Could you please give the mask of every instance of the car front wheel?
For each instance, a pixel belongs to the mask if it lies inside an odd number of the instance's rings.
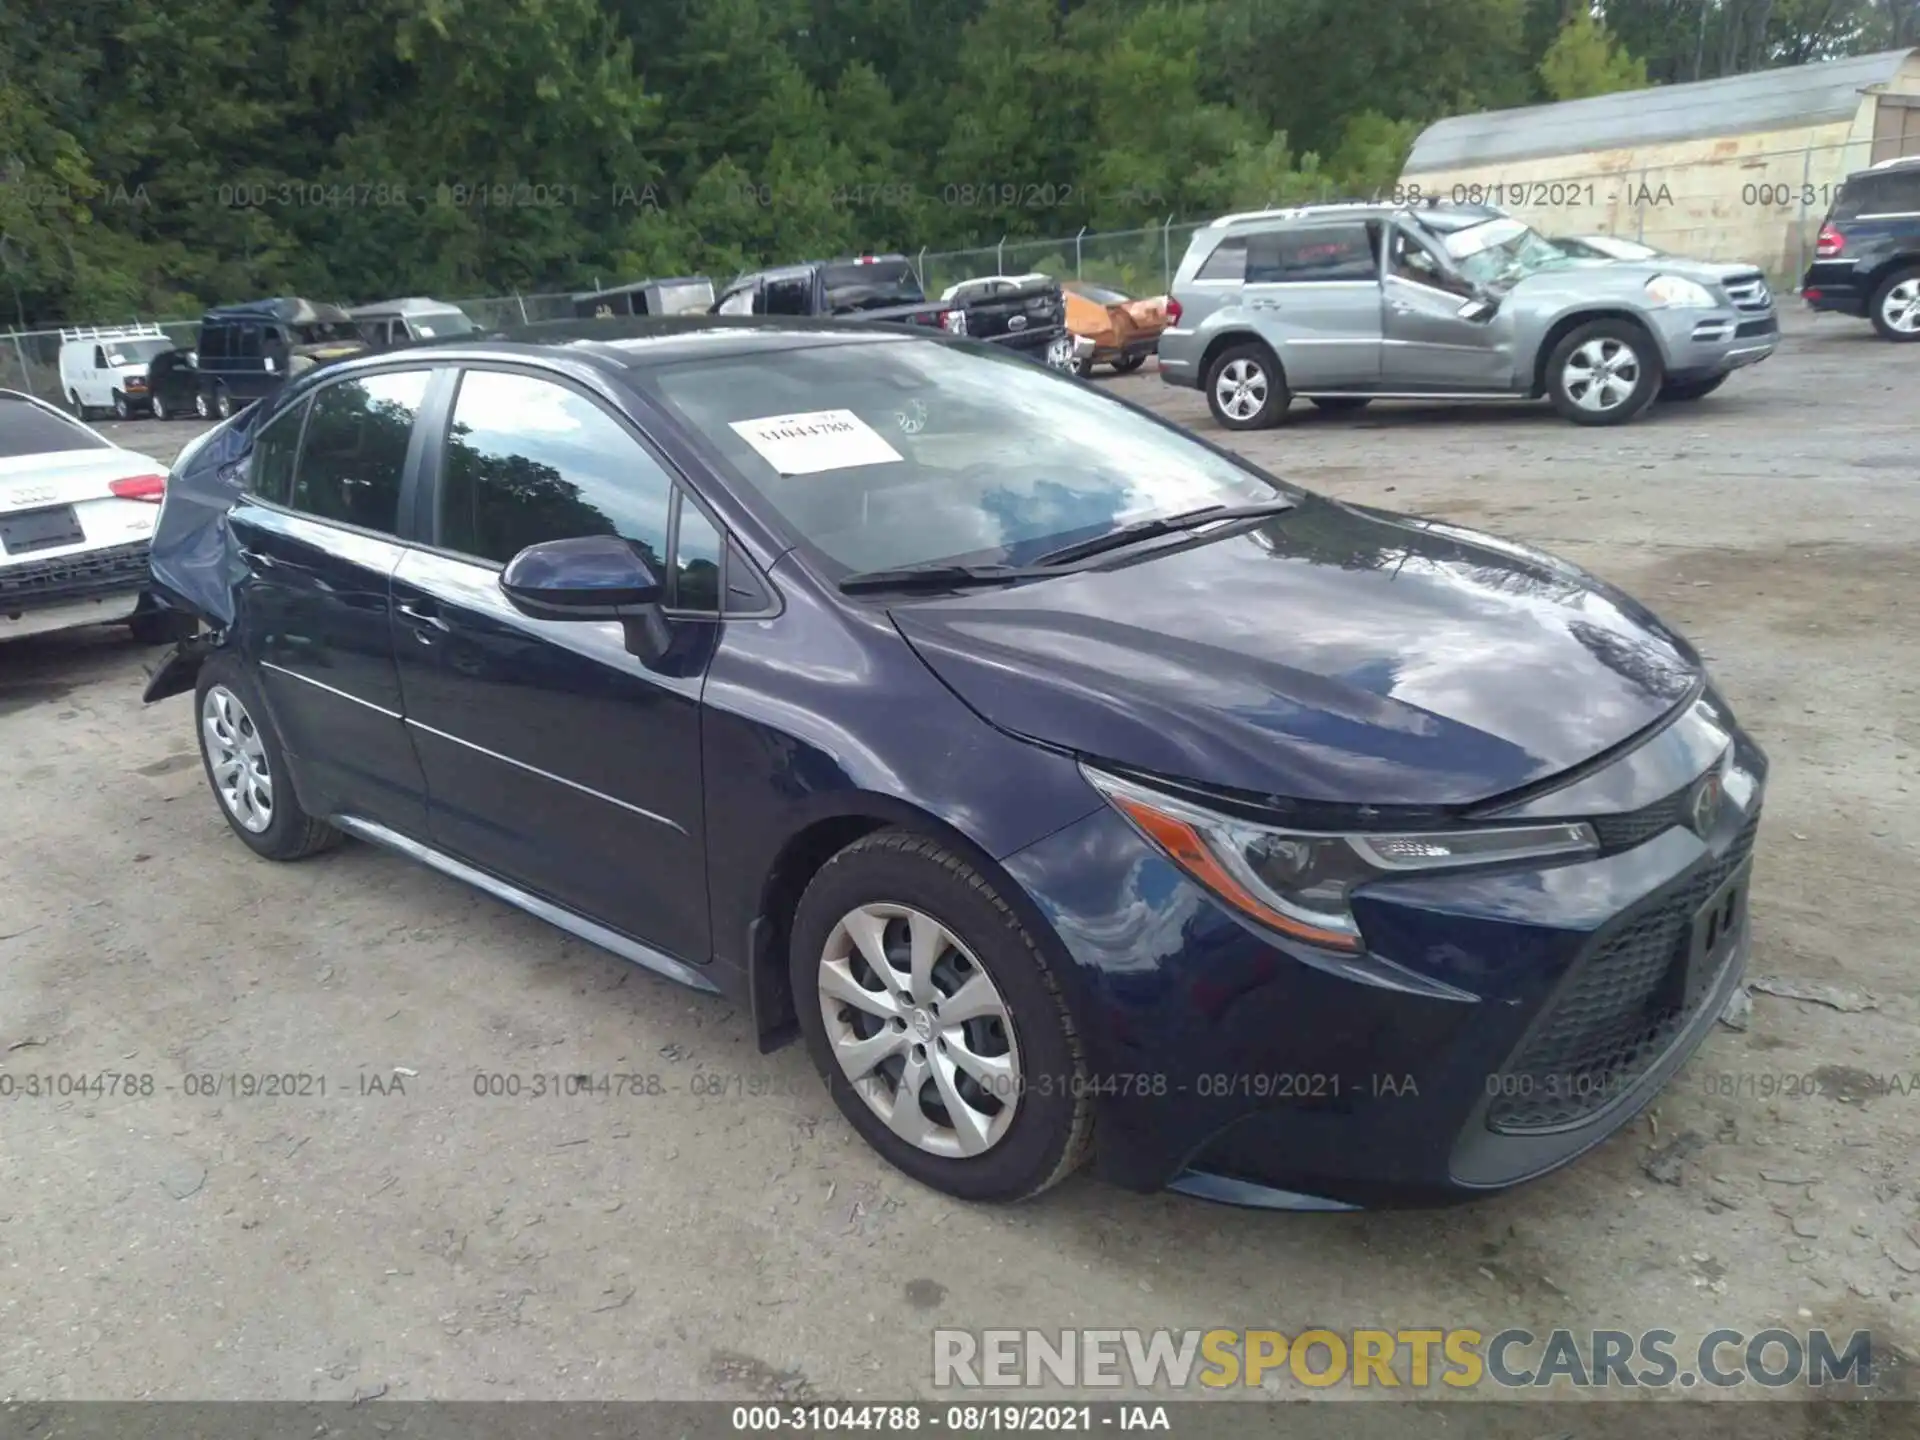
[[[1265,428],[1278,424],[1290,405],[1291,396],[1277,361],[1265,346],[1257,344],[1234,345],[1219,355],[1207,373],[1206,390],[1209,406],[1216,420],[1227,429],[1241,431]]]
[[[152,396],[150,404],[153,417],[156,421],[164,422],[174,418],[172,413],[167,407],[161,395],[156,391]]]
[[[1920,267],[1910,267],[1888,277],[1877,290],[1871,303],[1872,324],[1883,338],[1897,342],[1920,341]]]
[[[213,418],[213,409],[210,395],[206,389],[200,389],[195,392],[194,409],[197,417],[204,420]]]
[[[124,421],[131,419],[133,414],[132,408],[124,393],[115,390],[112,401],[112,408],[116,419]]]
[[[964,859],[930,837],[895,829],[870,834],[833,857],[811,881],[794,916],[790,960],[795,1004],[811,1056],[847,1121],[890,1163],[926,1185],[967,1201],[1013,1201],[1037,1194],[1074,1172],[1089,1151],[1093,1121],[1082,1047],[1055,977],[1030,933],[989,881]]]
[[[222,420],[230,418],[235,412],[236,408],[231,394],[223,385],[216,389],[213,403],[214,413]]]
[[[1648,407],[1662,383],[1661,360],[1650,336],[1636,324],[1605,318],[1578,327],[1561,340],[1548,361],[1548,393],[1559,414],[1580,425],[1599,426],[1627,423]]]
[[[236,835],[256,853],[268,859],[291,861],[333,847],[344,837],[334,827],[305,813],[294,793],[283,752],[257,688],[243,666],[231,654],[209,656],[199,672],[196,690],[199,741],[205,771],[223,815]]]

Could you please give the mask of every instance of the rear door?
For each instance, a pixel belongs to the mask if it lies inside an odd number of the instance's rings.
[[[1394,223],[1389,232],[1384,267],[1384,318],[1383,382],[1387,388],[1424,393],[1464,392],[1493,393],[1510,391],[1515,379],[1511,324],[1500,312],[1475,320],[1460,315],[1461,306],[1475,297],[1475,288],[1450,265],[1434,245],[1405,226]]]
[[[391,576],[401,556],[400,517],[408,513],[423,433],[415,427],[433,372],[418,368],[361,373],[320,387],[262,425],[243,469],[245,493],[227,517],[244,572],[234,591],[234,631],[244,659],[256,666],[261,688],[302,780],[302,805],[317,815],[351,814],[418,837],[426,831],[425,781],[402,720],[400,683],[393,652]]]
[[[422,528],[432,545],[410,551],[395,574],[397,650],[408,724],[427,776],[434,844],[457,857],[685,961],[710,957],[700,736],[701,690],[718,632],[719,532],[679,487],[659,455],[602,400],[550,373],[507,367],[465,368],[429,458],[435,480]],[[637,543],[668,587],[669,648],[649,664],[629,653],[618,622],[534,620],[511,606],[499,587],[504,563],[527,546],[545,540],[614,533]]]
[[[1279,354],[1289,386],[1296,391],[1369,389],[1380,381],[1382,336],[1377,223],[1354,220],[1284,228],[1249,236],[1242,303]]]

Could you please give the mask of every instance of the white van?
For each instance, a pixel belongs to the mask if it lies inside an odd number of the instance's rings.
[[[98,410],[107,410],[123,421],[152,408],[147,376],[148,362],[155,356],[175,346],[158,325],[138,325],[82,327],[62,329],[58,365],[63,399],[76,416],[85,420]]]

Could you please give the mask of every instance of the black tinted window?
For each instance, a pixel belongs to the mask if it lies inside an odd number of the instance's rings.
[[[427,389],[430,371],[410,370],[368,376],[325,386],[313,397],[296,468],[291,503],[293,507],[319,517],[390,534],[398,528],[399,495],[412,424]]]
[[[261,329],[257,324],[249,323],[240,326],[234,337],[235,343],[232,353],[238,358],[258,358],[262,353],[262,336]]]
[[[694,503],[682,498],[675,558],[674,604],[676,608],[715,612],[719,607],[722,541],[716,527]]]
[[[1920,213],[1920,167],[1909,170],[1855,176],[1847,181],[1835,202],[1834,218],[1844,220],[1864,215]]]
[[[1288,230],[1253,237],[1248,246],[1245,279],[1250,283],[1303,283],[1319,281],[1363,281],[1373,279],[1376,273],[1375,251],[1366,224],[1350,224]]]
[[[811,285],[805,277],[769,280],[764,288],[765,313],[774,315],[803,316],[809,314]]]
[[[822,267],[821,279],[828,311],[832,313],[854,313],[862,310],[923,303],[925,298],[919,279],[909,263],[901,261],[852,262]]]
[[[307,409],[307,402],[303,401],[271,420],[255,438],[247,469],[247,489],[262,497],[282,504],[289,502],[302,421]]]
[[[1246,237],[1231,237],[1222,241],[1203,264],[1195,277],[1202,280],[1244,280],[1247,271],[1248,249]]]
[[[667,523],[673,484],[666,472],[622,426],[584,397],[556,383],[518,374],[470,370],[461,377],[441,483],[440,542],[446,548],[503,564],[527,546],[549,540],[611,534],[639,543],[656,574],[664,577]]]
[[[202,360],[225,358],[228,352],[229,336],[229,327],[224,324],[210,324],[202,326],[197,349]]]
[[[0,458],[12,458],[60,451],[105,448],[108,444],[62,416],[23,399],[0,395]]]

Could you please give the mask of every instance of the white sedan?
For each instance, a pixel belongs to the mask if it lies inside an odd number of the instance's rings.
[[[29,395],[0,388],[0,639],[99,624],[129,624],[136,640],[155,644],[178,636],[184,621],[149,598],[149,542],[166,484],[167,468],[153,458],[121,448],[73,417]]]

